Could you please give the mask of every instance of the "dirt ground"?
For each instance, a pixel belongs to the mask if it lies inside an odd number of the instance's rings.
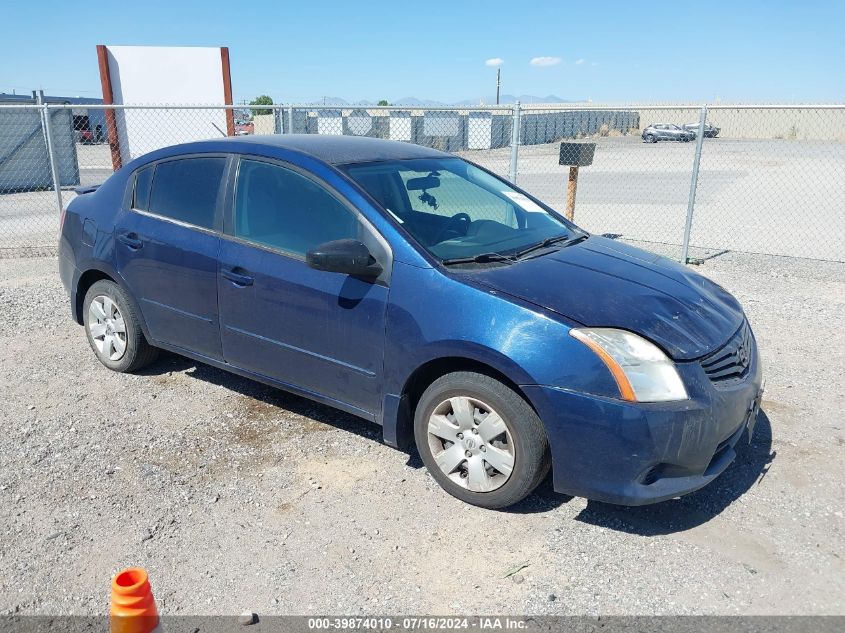
[[[379,428],[345,414],[169,354],[139,375],[115,375],[96,362],[80,327],[71,322],[55,259],[0,259],[0,613],[47,614],[98,614],[106,611],[110,576],[127,565],[147,567],[162,614],[237,614],[249,609],[261,615],[326,613],[695,614],[845,614],[845,424],[842,413],[845,408],[845,264],[724,253],[698,269],[735,293],[746,308],[762,349],[768,388],[752,445],[742,445],[737,461],[713,485],[681,499],[634,510],[553,494],[548,481],[525,502],[506,512],[487,511],[462,504],[441,491],[416,458],[382,445]]]

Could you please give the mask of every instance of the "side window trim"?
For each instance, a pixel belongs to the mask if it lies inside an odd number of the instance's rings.
[[[232,154],[221,152],[213,152],[209,153],[195,153],[166,157],[146,164],[133,171],[132,178],[131,196],[129,198],[129,211],[209,234],[223,235],[223,220],[226,207],[226,200],[232,167],[236,157]],[[193,158],[224,158],[226,162],[216,196],[213,226],[211,228],[197,225],[151,211],[134,207],[135,195],[135,189],[138,174],[145,169],[151,168],[153,172],[150,182],[150,196],[157,166],[163,163]]]
[[[380,251],[373,254],[385,270],[377,280],[388,284],[393,261],[393,252],[387,240],[360,210],[331,185],[300,167],[287,161],[259,155],[239,154],[233,156],[230,180],[226,193],[222,238],[245,244],[305,263],[305,257],[299,254],[243,237],[235,234],[235,216],[237,196],[237,184],[241,161],[246,160],[265,163],[289,170],[309,180],[326,191],[340,203],[359,223],[369,235],[372,241],[380,246]]]

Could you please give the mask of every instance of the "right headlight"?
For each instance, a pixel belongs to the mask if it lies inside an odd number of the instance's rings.
[[[688,398],[688,394],[673,362],[657,346],[640,336],[628,331],[611,328],[577,328],[570,330],[570,335],[586,345],[601,359],[611,372],[619,388],[621,397],[625,400],[637,402],[654,402],[684,400]]]

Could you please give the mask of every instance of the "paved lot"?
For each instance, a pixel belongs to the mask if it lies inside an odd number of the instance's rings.
[[[690,244],[710,253],[728,250],[845,261],[845,172],[845,142],[825,141],[751,140],[717,138],[704,140]],[[593,165],[580,168],[575,221],[591,232],[620,234],[626,239],[673,245],[682,244],[689,196],[695,143],[665,142],[646,144],[637,136],[587,139],[597,143]],[[560,210],[565,208],[568,167],[558,165],[559,144],[520,147],[518,184]],[[468,153],[464,155],[506,176],[509,149]],[[676,258],[680,257],[680,248],[671,249]]]
[[[753,443],[743,447],[736,463],[710,487],[682,499],[639,509],[621,508],[553,494],[547,484],[511,512],[487,511],[461,504],[441,491],[417,460],[381,444],[377,427],[333,410],[168,354],[139,376],[113,374],[96,362],[79,327],[70,322],[54,259],[0,259],[0,610],[33,614],[104,613],[111,574],[127,565],[147,566],[164,614],[299,613],[472,613],[645,614],[649,613],[750,614],[845,613],[845,496],[844,461],[845,265],[730,254],[709,260],[700,270],[735,293],[746,307],[762,349],[769,386]]]
[[[705,140],[691,241],[698,256],[729,250],[843,261],[845,256],[845,141],[742,140],[717,138]],[[626,239],[649,242],[664,253],[680,259],[695,144],[671,142],[644,144],[638,136],[597,138],[594,164],[580,171],[575,220],[591,232],[621,235]],[[58,225],[55,194],[49,191],[0,195],[0,249],[25,246],[53,246]],[[558,165],[558,144],[554,144],[520,147],[518,183],[559,210],[564,209],[568,168]],[[77,146],[82,185],[101,183],[111,173],[109,148],[105,145]],[[507,177],[510,149],[467,151],[464,155]],[[70,191],[64,192],[66,202],[75,195]]]
[[[5,249],[19,249],[31,247],[55,247],[59,224],[59,217],[56,193],[51,190],[10,193],[0,193],[0,257]],[[102,183],[113,173],[109,148],[107,144],[91,145],[76,144],[80,178],[80,187]],[[62,189],[63,204],[67,205],[76,195],[71,188]]]

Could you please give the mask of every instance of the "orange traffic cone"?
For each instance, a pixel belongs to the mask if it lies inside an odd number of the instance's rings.
[[[149,633],[157,630],[159,623],[159,616],[146,571],[141,568],[128,568],[118,573],[112,580],[112,585],[110,615],[110,627],[111,633]]]

